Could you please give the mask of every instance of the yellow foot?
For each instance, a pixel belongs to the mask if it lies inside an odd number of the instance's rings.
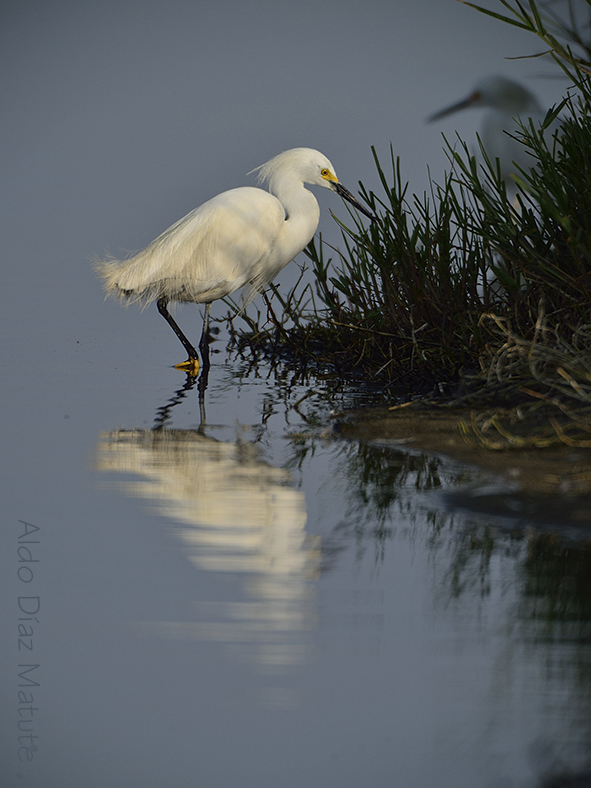
[[[175,365],[175,369],[182,370],[193,376],[197,376],[199,372],[200,368],[200,361],[196,358],[190,358],[186,361]]]

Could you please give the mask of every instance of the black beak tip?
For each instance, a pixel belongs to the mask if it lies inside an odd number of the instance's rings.
[[[356,199],[347,189],[337,182],[332,187],[336,193],[355,207],[358,211],[366,216],[373,222],[378,222],[377,218]]]
[[[371,222],[381,224],[381,221],[374,215],[370,211],[366,209],[358,203],[356,203],[355,206],[359,212],[366,216]]]

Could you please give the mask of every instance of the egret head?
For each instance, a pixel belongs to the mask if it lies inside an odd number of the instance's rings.
[[[482,106],[502,110],[506,112],[512,112],[517,115],[527,110],[537,109],[538,103],[534,95],[522,85],[515,81],[499,75],[493,75],[481,79],[474,88],[473,95],[473,106]]]
[[[331,189],[352,204],[359,211],[374,221],[375,217],[364,207],[357,200],[351,193],[340,184],[332,164],[326,156],[316,150],[308,148],[294,148],[278,155],[258,168],[258,174],[257,179],[260,184],[266,183],[271,193],[279,195],[285,185],[304,184],[316,185]]]
[[[472,91],[466,98],[436,113],[428,118],[429,122],[441,119],[453,113],[470,107],[481,108],[486,107],[506,113],[512,117],[516,117],[527,112],[539,111],[539,104],[534,95],[522,85],[515,81],[499,75],[491,75],[483,78],[477,82]]]
[[[258,168],[257,181],[261,184],[267,184],[270,191],[274,192],[277,183],[285,178],[294,179],[302,183],[332,188],[331,183],[338,183],[338,179],[335,173],[334,168],[330,161],[321,152],[308,148],[294,148],[281,153]]]

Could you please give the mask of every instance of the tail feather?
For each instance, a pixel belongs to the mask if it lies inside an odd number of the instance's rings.
[[[151,271],[146,265],[145,255],[139,254],[127,260],[121,260],[114,258],[109,258],[105,260],[98,259],[94,260],[94,267],[103,282],[103,286],[107,295],[129,303],[138,303],[147,304],[163,295],[164,285],[164,280],[154,279]]]

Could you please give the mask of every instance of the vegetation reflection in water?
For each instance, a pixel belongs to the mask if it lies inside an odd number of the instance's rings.
[[[189,384],[172,397],[169,408],[160,409],[155,430],[118,430],[102,434],[98,450],[99,470],[140,476],[140,480],[119,482],[115,485],[127,494],[152,501],[156,512],[169,518],[189,560],[204,571],[242,573],[248,601],[200,604],[199,620],[178,622],[145,622],[140,625],[143,633],[173,638],[210,640],[247,648],[257,663],[279,667],[300,664],[309,657],[309,631],[315,624],[314,583],[320,572],[336,566],[346,550],[354,550],[356,563],[388,568],[388,550],[395,550],[396,540],[411,539],[426,548],[433,575],[433,612],[455,626],[488,636],[498,657],[499,677],[482,676],[485,683],[498,683],[496,692],[504,696],[532,692],[548,698],[548,739],[541,742],[551,771],[585,767],[585,760],[591,753],[591,549],[585,527],[575,533],[538,527],[535,520],[499,518],[458,508],[449,493],[479,484],[491,490],[490,478],[471,466],[395,443],[343,439],[331,425],[325,396],[317,391],[302,401],[300,386],[289,399],[290,385],[284,377],[276,388],[274,404],[264,408],[261,426],[239,428],[234,440],[224,442],[208,436],[205,423],[195,430],[166,428],[173,407],[193,391]],[[293,482],[296,475],[308,473],[315,454],[330,453],[330,473],[344,502],[345,517],[308,525],[308,530],[321,533],[321,543],[307,533],[305,497]],[[293,414],[296,400],[301,421],[297,429],[288,429],[288,458],[280,468],[264,460],[260,442],[268,426],[268,413],[280,403]],[[343,403],[334,398],[332,409]]]
[[[416,450],[395,440],[367,441],[356,439],[339,442],[333,474],[343,480],[341,488],[348,499],[348,521],[338,523],[331,534],[322,536],[323,565],[331,562],[345,544],[354,543],[359,562],[369,552],[377,565],[387,562],[387,553],[399,538],[423,541],[429,553],[434,577],[433,607],[437,616],[455,617],[464,632],[467,627],[477,637],[491,637],[491,646],[498,655],[499,676],[483,676],[483,683],[494,682],[496,699],[540,694],[545,700],[544,716],[548,721],[545,735],[531,743],[529,758],[546,786],[570,785],[568,775],[580,772],[581,785],[591,784],[591,671],[591,533],[588,520],[581,521],[578,528],[561,526],[560,511],[570,510],[588,505],[588,498],[575,495],[538,496],[538,506],[510,517],[506,514],[521,503],[519,494],[493,475],[452,459]],[[318,440],[304,434],[295,436],[291,467],[302,467]],[[470,511],[470,504],[481,498],[490,508]]]

